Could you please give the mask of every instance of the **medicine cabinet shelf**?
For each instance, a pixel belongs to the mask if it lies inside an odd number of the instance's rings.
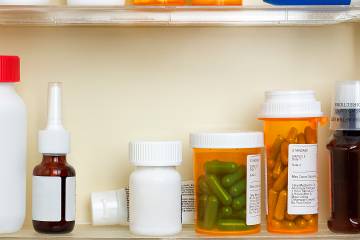
[[[170,26],[174,25],[185,26],[278,26],[286,25],[320,25],[333,24],[345,22],[360,22],[360,6],[312,7],[213,7],[195,7],[191,6],[173,7],[140,7],[136,6],[118,7],[78,7],[56,6],[0,6],[0,25],[7,25],[54,26],[79,25],[139,25]]]
[[[6,235],[0,235],[0,238],[23,239],[119,239],[140,238],[144,239],[145,238],[132,235],[126,227],[115,226],[109,227],[93,227],[89,225],[77,225],[73,233],[61,235],[52,235],[38,234],[30,227],[26,227],[18,233]],[[264,225],[262,232],[258,234],[245,236],[235,236],[229,238],[244,239],[359,239],[357,235],[336,234],[332,233],[327,229],[326,224],[320,224],[320,228],[318,233],[314,234],[301,235],[271,234],[267,233]],[[165,238],[168,239],[184,239],[205,238],[205,236],[196,234],[192,227],[185,227],[182,233],[176,236]],[[210,236],[206,236],[206,238],[211,238]]]

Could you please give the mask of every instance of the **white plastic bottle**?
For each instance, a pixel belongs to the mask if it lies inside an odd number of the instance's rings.
[[[181,216],[181,176],[176,170],[176,166],[181,165],[182,157],[181,143],[176,141],[174,142],[134,142],[130,143],[130,162],[136,166],[136,170],[130,175],[129,189],[130,193],[130,230],[133,234],[147,236],[165,236],[177,234],[182,231]]]
[[[70,6],[124,6],[125,4],[125,0],[67,0],[67,4]]]
[[[49,5],[50,3],[50,1],[48,0],[0,0],[0,5]]]
[[[26,121],[26,111],[25,104],[15,90],[14,83],[20,81],[20,59],[16,56],[0,56],[0,166],[1,170],[0,179],[0,233],[11,233],[20,230],[23,224],[25,216],[26,200]]]

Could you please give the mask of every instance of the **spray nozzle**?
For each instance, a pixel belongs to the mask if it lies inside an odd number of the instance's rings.
[[[70,145],[70,136],[68,132],[64,128],[62,124],[62,83],[55,82],[49,83],[48,92],[48,120],[46,129],[39,132],[39,152],[45,154],[65,154],[69,153]]]
[[[48,119],[47,128],[61,127],[62,129],[62,83],[56,82],[52,83],[49,83],[48,92]]]

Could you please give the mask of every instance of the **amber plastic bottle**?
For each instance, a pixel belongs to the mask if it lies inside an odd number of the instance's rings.
[[[266,155],[265,169],[266,173],[266,189],[267,231],[275,233],[299,234],[308,233],[312,233],[318,231],[318,207],[317,162],[318,140],[317,135],[318,125],[326,121],[321,110],[321,104],[316,100],[314,91],[271,91],[266,93],[266,98],[259,116],[261,120],[264,120],[264,127]]]
[[[61,220],[56,222],[52,221],[39,221],[33,220],[33,225],[35,230],[39,232],[46,233],[65,233],[70,232],[74,229],[75,221],[67,221],[66,218],[66,183],[67,178],[76,176],[74,168],[66,162],[66,155],[58,155],[60,156],[52,155],[44,155],[41,163],[34,168],[33,172],[33,176],[60,177],[61,179]]]

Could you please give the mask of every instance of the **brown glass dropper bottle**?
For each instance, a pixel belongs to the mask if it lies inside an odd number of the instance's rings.
[[[69,165],[66,160],[66,156],[69,152],[70,148],[70,133],[62,127],[61,106],[61,83],[49,83],[48,108],[48,123],[46,129],[39,132],[39,152],[43,154],[42,162],[34,168],[33,172],[32,187],[32,211],[33,227],[37,232],[46,233],[65,233],[70,232],[74,229],[75,221],[75,169]]]

